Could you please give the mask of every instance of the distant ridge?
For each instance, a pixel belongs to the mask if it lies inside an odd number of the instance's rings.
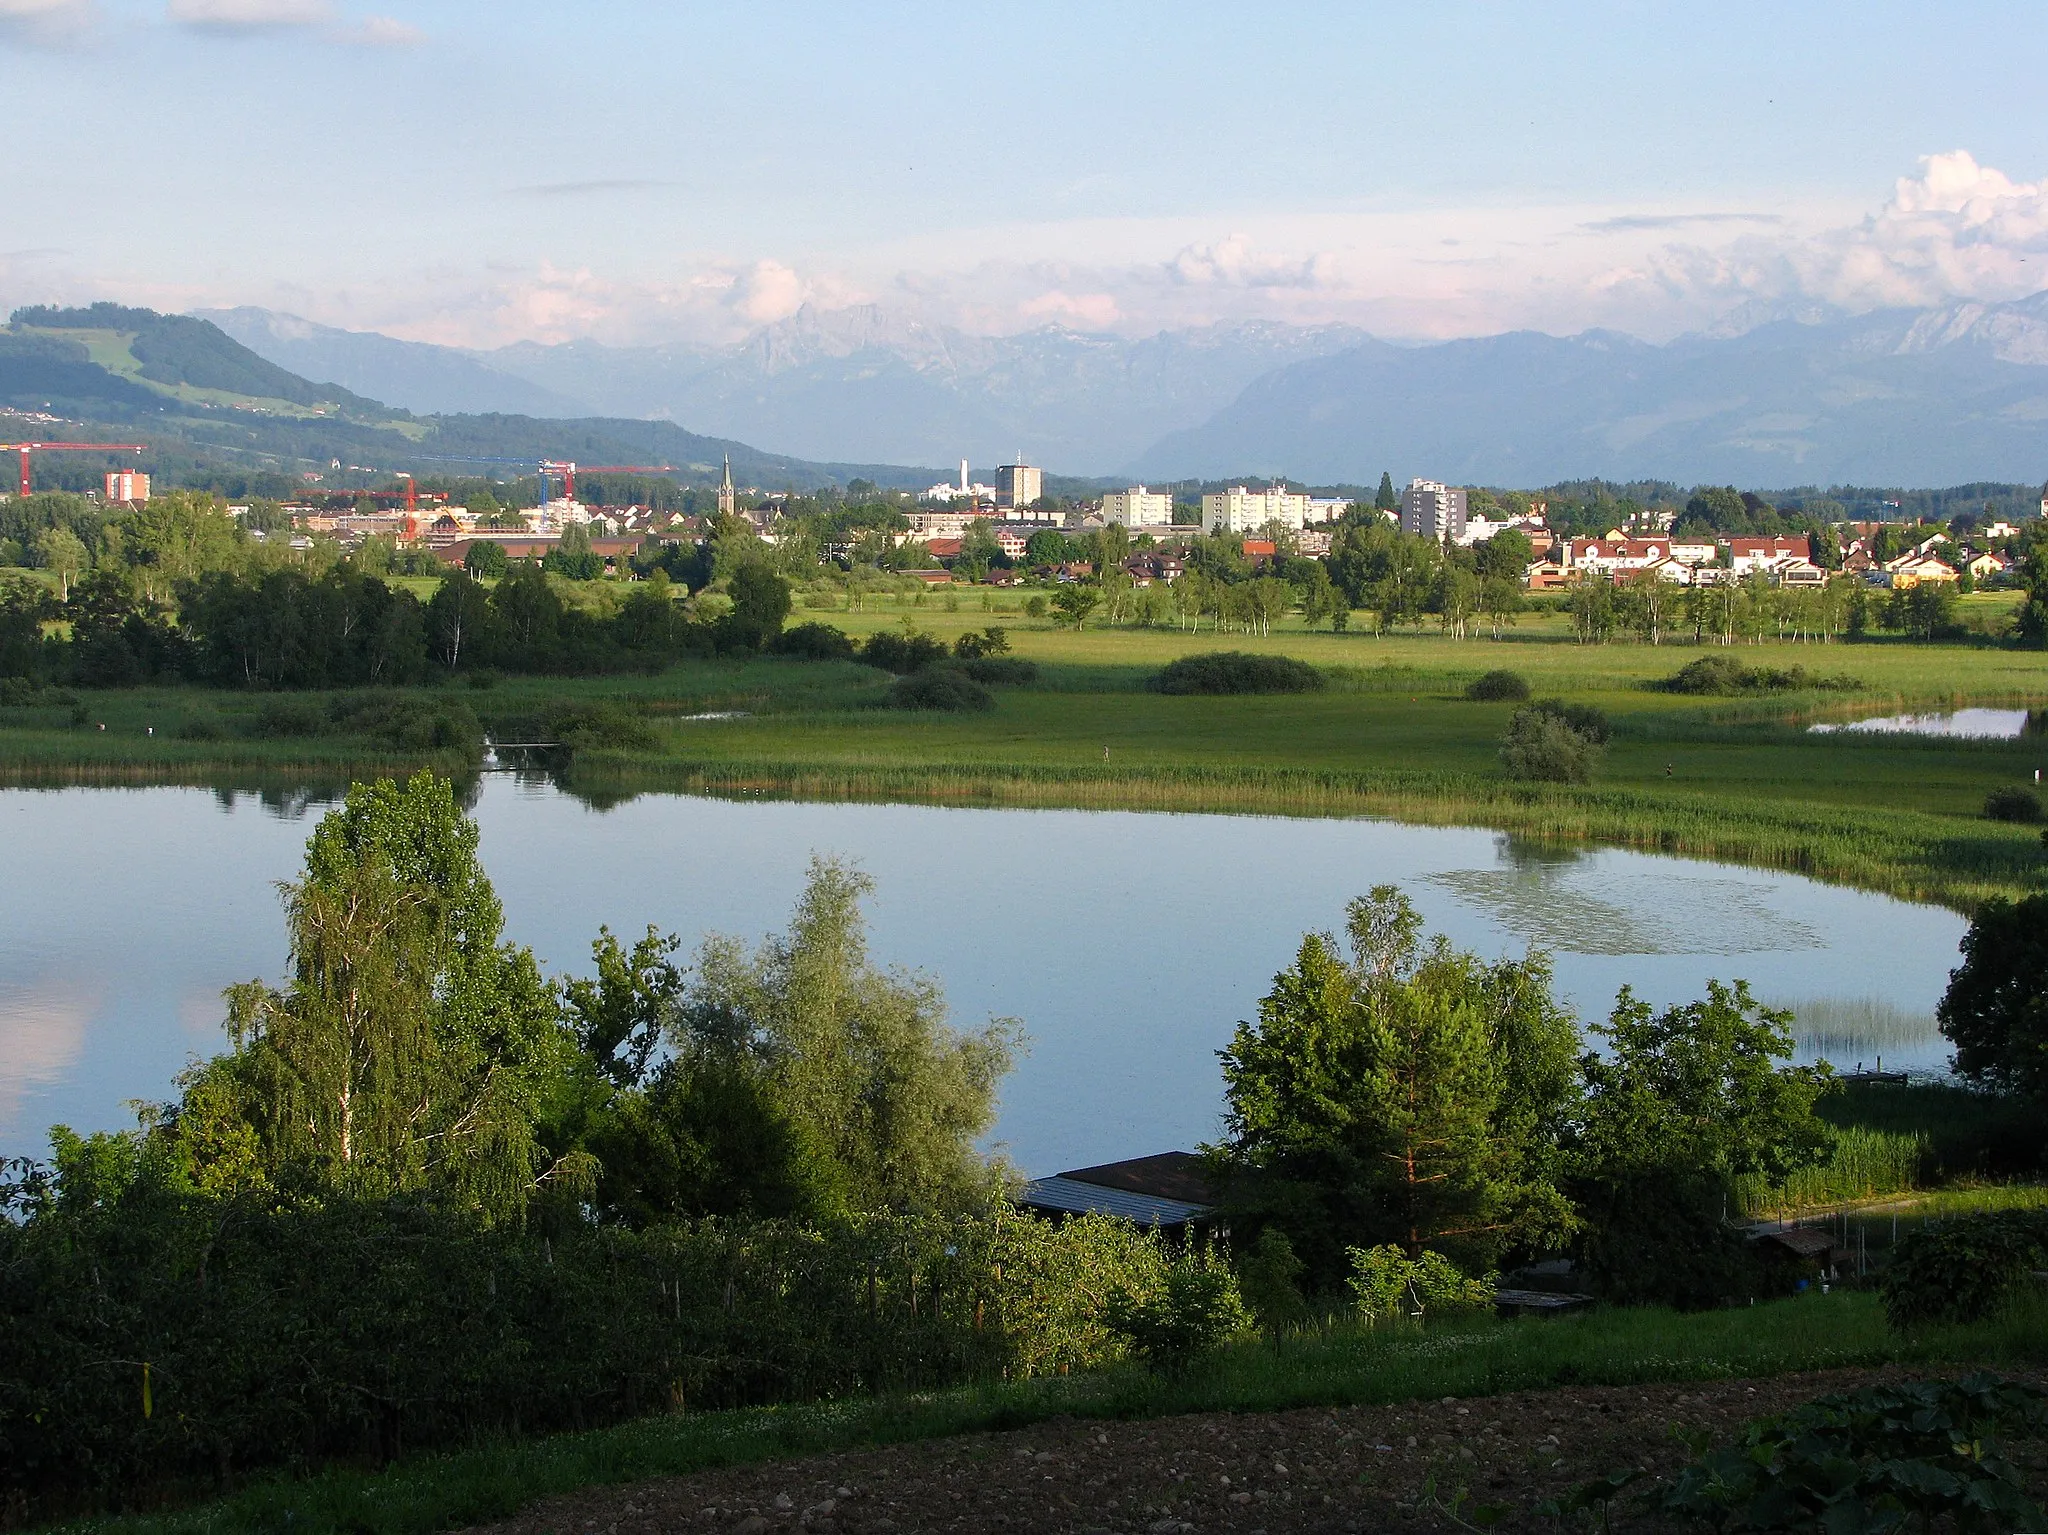
[[[508,411],[414,415],[338,384],[314,382],[260,355],[208,320],[104,303],[78,309],[35,307],[18,310],[0,336],[0,404],[88,426],[99,424],[152,444],[143,466],[188,473],[212,464],[290,476],[326,472],[336,460],[384,476],[404,469],[423,476],[492,472],[514,476],[539,458],[674,464],[682,481],[714,484],[727,457],[742,482],[765,488],[807,490],[863,478],[891,488],[921,488],[941,474],[931,467],[869,462],[818,462],[762,450],[742,441],[692,432],[672,422],[580,415],[559,418]]]
[[[1065,475],[1154,480],[1283,473],[1321,483],[1376,483],[1381,471],[1525,487],[1587,476],[1780,486],[1822,482],[1929,484],[2048,478],[2048,294],[2017,301],[1869,314],[1746,310],[1712,331],[1657,345],[1601,330],[1565,338],[1525,332],[1417,346],[1394,345],[1345,326],[1303,328],[1268,322],[1216,325],[1134,339],[1048,327],[1008,337],[975,336],[873,306],[801,311],[725,349],[611,347],[590,341],[467,352],[327,329],[256,309],[224,311],[238,338],[277,363],[296,359],[361,393],[420,409],[515,408],[522,414],[666,419],[720,439],[775,442],[812,460],[994,465],[1016,455]]]

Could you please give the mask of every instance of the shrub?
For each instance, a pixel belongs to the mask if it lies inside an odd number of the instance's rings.
[[[898,709],[962,712],[983,711],[994,707],[994,697],[978,682],[953,667],[936,667],[898,678],[887,695],[887,707]]]
[[[1253,1321],[1233,1274],[1213,1248],[1187,1254],[1167,1268],[1160,1286],[1142,1295],[1123,1290],[1112,1296],[1104,1314],[1111,1330],[1128,1341],[1131,1351],[1162,1372],[1178,1373],[1200,1355],[1249,1330]]]
[[[899,633],[884,631],[870,636],[863,645],[860,658],[867,664],[903,676],[914,674],[949,658],[950,653],[944,643],[930,635],[911,631]]]
[[[2048,1210],[2006,1210],[1960,1217],[1902,1236],[1881,1282],[1887,1318],[1895,1328],[1936,1321],[1967,1323],[1982,1320],[2003,1308],[2048,1258]]]
[[[573,749],[650,749],[656,745],[656,737],[647,723],[624,707],[613,703],[593,703],[569,706],[550,715],[547,737]]]
[[[1042,595],[1035,594],[1025,599],[1024,610],[1026,616],[1035,619],[1043,619],[1049,610],[1046,600]]]
[[[1441,1317],[1491,1309],[1495,1288],[1492,1278],[1468,1278],[1443,1254],[1425,1249],[1419,1258],[1410,1259],[1401,1247],[1389,1244],[1369,1249],[1347,1248],[1353,1271],[1347,1282],[1363,1320],[1375,1322],[1407,1314]]]
[[[1610,739],[1611,729],[1605,714],[1594,706],[1580,703],[1568,703],[1558,700],[1540,700],[1532,706],[1561,720],[1576,733],[1595,744],[1604,746]]]
[[[1861,680],[1845,675],[1826,676],[1808,672],[1801,666],[1778,668],[1747,666],[1731,656],[1706,656],[1688,663],[1673,676],[1651,686],[1674,693],[1697,695],[1728,695],[1759,692],[1805,690],[1852,691],[1862,688]]]
[[[1466,699],[1474,701],[1526,701],[1532,694],[1526,678],[1513,670],[1497,669],[1483,674],[1469,683],[1465,691]]]
[[[1298,693],[1320,690],[1326,686],[1326,677],[1315,668],[1292,658],[1235,652],[1209,652],[1180,658],[1166,667],[1151,680],[1153,690],[1172,695]]]
[[[991,657],[954,661],[953,668],[985,685],[1001,685],[1024,686],[1036,683],[1039,676],[1038,665],[1028,660],[1011,657]]]
[[[1305,1320],[1309,1311],[1298,1284],[1305,1267],[1285,1233],[1276,1226],[1267,1226],[1249,1251],[1238,1254],[1235,1265],[1241,1294],[1262,1327],[1276,1332]]]
[[[815,661],[852,659],[856,652],[855,644],[843,631],[831,625],[817,622],[808,622],[783,631],[771,641],[768,648],[775,654]]]
[[[1574,727],[1558,710],[1534,704],[1515,711],[1502,738],[1500,756],[1505,773],[1512,779],[1541,782],[1587,783],[1600,764],[1602,744]]]
[[[337,733],[361,736],[395,748],[407,750],[458,750],[470,755],[481,754],[484,732],[474,713],[463,702],[404,696],[344,695],[331,701],[327,713],[327,728]]]
[[[218,714],[206,713],[191,717],[184,721],[176,733],[182,738],[195,741],[212,742],[226,739],[229,733]]]
[[[1983,805],[1983,816],[1996,821],[2020,823],[2036,823],[2042,820],[2042,804],[2037,794],[2030,789],[2022,787],[2003,787],[1992,791],[1986,798]]]
[[[267,738],[305,737],[323,734],[327,727],[328,719],[315,701],[295,698],[281,698],[266,702],[252,721],[251,729],[256,735]]]
[[[1004,628],[991,625],[981,632],[966,631],[957,638],[954,645],[954,656],[964,660],[975,660],[1006,655],[1011,648]]]
[[[25,707],[36,703],[41,690],[34,681],[25,677],[7,676],[0,678],[0,707]]]

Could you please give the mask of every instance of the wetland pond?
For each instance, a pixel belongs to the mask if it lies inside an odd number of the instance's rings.
[[[1553,952],[1559,991],[1585,1022],[1604,1018],[1624,982],[1658,1006],[1699,998],[1709,978],[1748,980],[1759,998],[1798,1012],[1801,1058],[1940,1071],[1947,1056],[1932,1019],[1966,924],[1958,914],[1778,873],[1627,852],[1534,847],[1486,830],[1411,826],[1379,820],[962,808],[645,795],[601,811],[535,778],[485,774],[473,811],[512,940],[531,946],[550,974],[585,972],[600,923],[629,941],[650,923],[683,936],[687,952],[714,930],[756,941],[786,924],[813,852],[854,861],[874,879],[869,944],[880,961],[923,969],[943,984],[956,1024],[1017,1016],[1031,1042],[1005,1086],[995,1140],[1031,1175],[1195,1144],[1219,1132],[1220,1077],[1215,1057],[1311,928],[1341,929],[1346,901],[1380,883],[1401,885],[1435,931],[1490,958],[1538,945]],[[292,877],[323,804],[187,788],[0,789],[0,1156],[43,1155],[52,1122],[84,1131],[132,1126],[131,1100],[164,1100],[190,1058],[224,1047],[222,987],[284,969],[284,923],[274,883]]]

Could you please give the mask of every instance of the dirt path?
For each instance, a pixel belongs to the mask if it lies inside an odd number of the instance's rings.
[[[1304,1410],[1277,1414],[1209,1414],[1140,1422],[1051,1421],[1029,1429],[846,1453],[590,1491],[551,1500],[489,1530],[492,1535],[665,1535],[681,1531],[878,1535],[1139,1532],[1158,1535],[1455,1530],[1441,1504],[1470,1517],[1478,1505],[1505,1508],[1498,1530],[1551,1528],[1531,1513],[1535,1503],[1624,1465],[1666,1475],[1690,1458],[1674,1428],[1730,1435],[1742,1422],[1833,1391],[1904,1376],[1904,1372],[1859,1370],[1634,1388],[1570,1388],[1388,1407]]]

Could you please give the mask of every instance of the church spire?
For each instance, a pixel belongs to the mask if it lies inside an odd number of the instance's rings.
[[[721,516],[732,516],[735,511],[735,494],[731,473],[729,452],[724,457],[723,477],[718,494],[718,511]]]

